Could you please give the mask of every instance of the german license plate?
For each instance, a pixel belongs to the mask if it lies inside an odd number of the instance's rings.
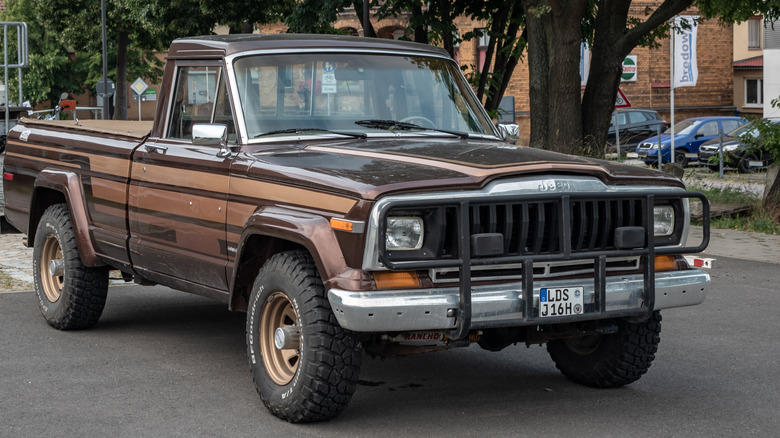
[[[638,153],[637,151],[637,156],[640,157],[645,157],[649,154],[648,153],[647,151],[639,151]]]
[[[541,288],[539,291],[539,317],[556,317],[583,314],[583,301],[584,289],[581,285],[574,287],[548,288]]]

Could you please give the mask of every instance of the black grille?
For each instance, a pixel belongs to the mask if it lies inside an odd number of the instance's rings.
[[[614,236],[616,228],[631,226],[644,226],[643,199],[571,199],[568,203],[556,200],[511,202],[506,203],[474,204],[469,206],[469,225],[471,234],[490,233],[499,233],[503,235],[505,255],[510,256],[543,255],[563,252],[563,239],[566,234],[561,228],[568,226],[568,234],[569,246],[572,253],[594,251],[614,250]],[[568,223],[562,223],[564,217],[568,218]]]

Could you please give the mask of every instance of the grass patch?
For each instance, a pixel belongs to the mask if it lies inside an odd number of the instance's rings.
[[[752,206],[753,210],[751,214],[747,216],[731,217],[724,217],[711,219],[710,224],[712,228],[729,229],[777,235],[780,235],[780,224],[773,220],[763,207],[761,199],[755,194],[738,188],[730,187],[711,187],[700,185],[694,183],[687,188],[692,191],[698,191],[704,194],[708,199],[711,204],[743,204]]]

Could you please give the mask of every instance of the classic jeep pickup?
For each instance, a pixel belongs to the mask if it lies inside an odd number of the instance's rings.
[[[596,387],[616,387],[638,380],[650,367],[659,342],[661,309],[702,303],[709,274],[689,266],[681,254],[704,250],[710,233],[706,220],[702,241],[687,248],[691,197],[709,208],[703,195],[686,191],[680,180],[655,171],[506,144],[455,64],[443,50],[425,45],[367,38],[287,35],[193,37],[172,42],[154,123],[101,121],[22,121],[9,135],[3,171],[7,219],[34,248],[35,291],[45,320],[56,329],[80,329],[96,325],[105,304],[109,270],[120,270],[126,281],[164,286],[221,300],[232,310],[247,313],[246,338],[249,363],[260,398],[272,413],[290,422],[328,420],[343,411],[355,391],[362,355],[409,354],[471,344],[495,351],[517,343],[544,344],[560,371],[573,381]]]

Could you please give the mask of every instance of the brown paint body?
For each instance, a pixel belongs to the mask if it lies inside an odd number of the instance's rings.
[[[652,185],[683,186],[679,180],[656,172],[522,147],[509,147],[499,141],[444,138],[342,139],[295,141],[233,146],[230,158],[219,158],[217,146],[195,146],[191,142],[162,138],[171,93],[169,89],[177,63],[196,60],[223,63],[226,55],[261,49],[295,49],[311,47],[382,50],[399,48],[397,44],[374,39],[332,38],[316,42],[295,37],[254,37],[248,38],[178,40],[171,46],[155,122],[51,122],[24,120],[9,133],[4,171],[13,174],[13,181],[4,181],[7,220],[33,240],[41,208],[56,201],[68,202],[83,261],[90,266],[105,264],[175,288],[217,298],[236,306],[231,297],[243,272],[237,263],[249,251],[262,259],[281,249],[304,247],[312,253],[326,286],[358,290],[369,287],[368,275],[361,270],[364,236],[331,230],[328,220],[333,217],[365,222],[375,200],[394,194],[475,190],[499,178],[540,175],[589,175],[612,185]],[[406,51],[439,52],[436,48],[412,44],[403,47]],[[268,245],[262,248],[247,248],[247,243]]]

